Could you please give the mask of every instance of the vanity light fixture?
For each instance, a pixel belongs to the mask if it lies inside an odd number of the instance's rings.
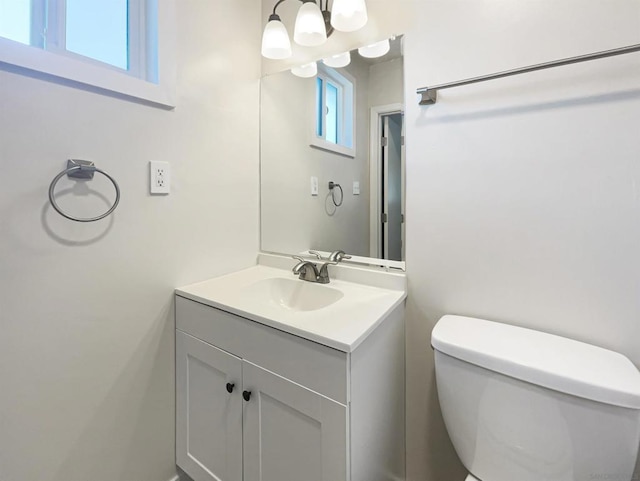
[[[341,54],[336,55],[323,59],[323,63],[328,66],[334,68],[341,68],[347,66],[351,61],[351,57],[350,52],[346,52]]]
[[[291,68],[291,73],[299,77],[305,78],[309,78],[313,77],[317,75],[317,66],[316,62],[312,62],[301,66]]]
[[[321,45],[325,43],[327,39],[327,33],[324,19],[319,7],[314,0],[302,0],[303,4],[298,11],[295,24],[294,37],[294,41],[298,44],[302,46],[312,47]]]
[[[301,46],[312,47],[323,45],[335,29],[340,31],[351,32],[360,29],[367,23],[368,19],[365,0],[333,0],[333,13],[329,9],[329,0],[310,0],[300,0],[302,4],[297,14],[294,30],[294,41]],[[277,0],[263,33],[261,53],[264,57],[277,60],[291,57],[292,53],[288,32],[276,10],[285,0]]]
[[[273,13],[270,17],[263,33],[261,53],[266,58],[279,60],[291,57],[292,51],[288,33],[278,14]]]
[[[390,43],[389,39],[385,39],[385,40],[369,45],[359,48],[358,51],[361,56],[367,58],[377,58],[382,56],[386,54],[390,51]]]
[[[364,0],[334,0],[333,7],[333,11],[331,17],[331,25],[337,30],[345,32],[353,32],[365,26],[368,20],[367,8]]]

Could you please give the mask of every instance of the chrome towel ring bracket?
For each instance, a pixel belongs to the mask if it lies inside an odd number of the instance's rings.
[[[344,195],[343,190],[340,184],[330,181],[328,185],[329,189],[331,192],[331,197],[334,204],[337,207],[341,206],[343,202]],[[336,200],[335,195],[335,190],[333,190],[337,187],[340,191],[340,199],[339,204]]]
[[[54,177],[49,187],[49,199],[52,206],[60,215],[70,220],[78,222],[93,222],[104,218],[111,214],[116,208],[120,200],[120,189],[118,184],[115,179],[105,172],[95,167],[94,162],[76,159],[69,159],[67,162],[67,168]],[[70,178],[88,180],[93,179],[95,172],[101,173],[111,181],[115,189],[116,197],[112,206],[104,213],[98,216],[90,218],[76,218],[62,211],[55,201],[54,192],[57,182],[66,175]]]

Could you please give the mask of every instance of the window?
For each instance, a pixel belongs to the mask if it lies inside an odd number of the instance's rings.
[[[173,76],[169,69],[172,63],[171,30],[168,26],[168,20],[173,18],[172,2],[164,0],[0,0],[0,61],[20,67],[172,107]],[[164,52],[158,52],[158,45],[162,45]]]
[[[130,72],[136,63],[134,60],[140,52],[131,46],[135,44],[140,44],[139,35],[145,33],[136,28],[131,28],[135,22],[134,18],[138,8],[137,2],[130,0],[111,0],[99,3],[91,2],[84,0],[66,0],[66,10],[64,18],[64,39],[64,47],[66,51],[94,59]],[[137,77],[142,73],[133,71]],[[151,43],[150,48],[155,48],[155,43]]]
[[[26,44],[30,44],[31,0],[0,0],[0,36]]]
[[[355,80],[345,72],[340,72],[320,64],[316,80],[316,89],[314,114],[315,132],[311,145],[348,156],[355,156],[354,136],[355,126],[354,112],[355,108]]]

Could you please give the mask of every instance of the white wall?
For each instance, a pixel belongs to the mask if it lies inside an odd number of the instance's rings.
[[[622,352],[640,368],[640,303],[637,296],[640,283],[640,203],[638,193],[640,174],[640,73],[637,54],[555,69],[441,92],[436,106],[419,108],[415,88],[537,63],[637,43],[640,30],[640,3],[636,0],[580,0],[520,2],[488,0],[484,1],[421,2],[415,29],[406,34],[405,55],[407,98],[407,265],[410,288],[408,306],[408,471],[410,481],[464,480],[464,474],[448,444],[439,412],[434,381],[430,333],[437,319],[447,312],[512,323],[570,337]]]
[[[12,481],[166,481],[174,476],[174,324],[172,288],[254,264],[258,243],[258,138],[260,1],[181,0],[177,2],[178,109],[166,111],[92,93],[6,71],[0,71],[0,349],[0,479]],[[68,157],[92,159],[120,182],[123,200],[112,218],[92,225],[80,225],[63,219],[48,206],[47,189],[52,177],[63,169]],[[170,161],[173,171],[172,194],[166,197],[148,196],[148,163],[150,159]],[[64,195],[60,202],[80,214],[94,214],[105,204],[92,202],[92,197]],[[89,186],[111,198],[111,188],[98,177]],[[61,191],[72,185],[65,180],[60,183]]]
[[[368,97],[369,107],[387,105],[396,103],[403,104],[405,100],[404,89],[404,62],[403,58],[398,58],[392,60],[371,65],[369,72],[369,86]]]
[[[367,256],[369,252],[368,131],[368,88],[369,66],[355,59],[345,70],[356,80],[356,157],[349,157],[310,146],[314,125],[316,78],[304,79],[293,76],[288,70],[262,78],[261,109],[262,130],[261,135],[261,248],[266,251],[292,254],[311,249],[330,251],[340,249],[355,255]],[[343,204],[336,208],[332,202],[328,185],[329,180],[341,184],[344,194]],[[310,176],[318,177],[320,195],[310,196]],[[353,181],[360,181],[361,195],[353,195]],[[341,194],[336,191],[336,200]]]

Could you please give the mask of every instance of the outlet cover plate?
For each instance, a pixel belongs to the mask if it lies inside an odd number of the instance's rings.
[[[170,194],[170,181],[171,177],[170,166],[169,162],[159,161],[150,161],[150,194]]]

